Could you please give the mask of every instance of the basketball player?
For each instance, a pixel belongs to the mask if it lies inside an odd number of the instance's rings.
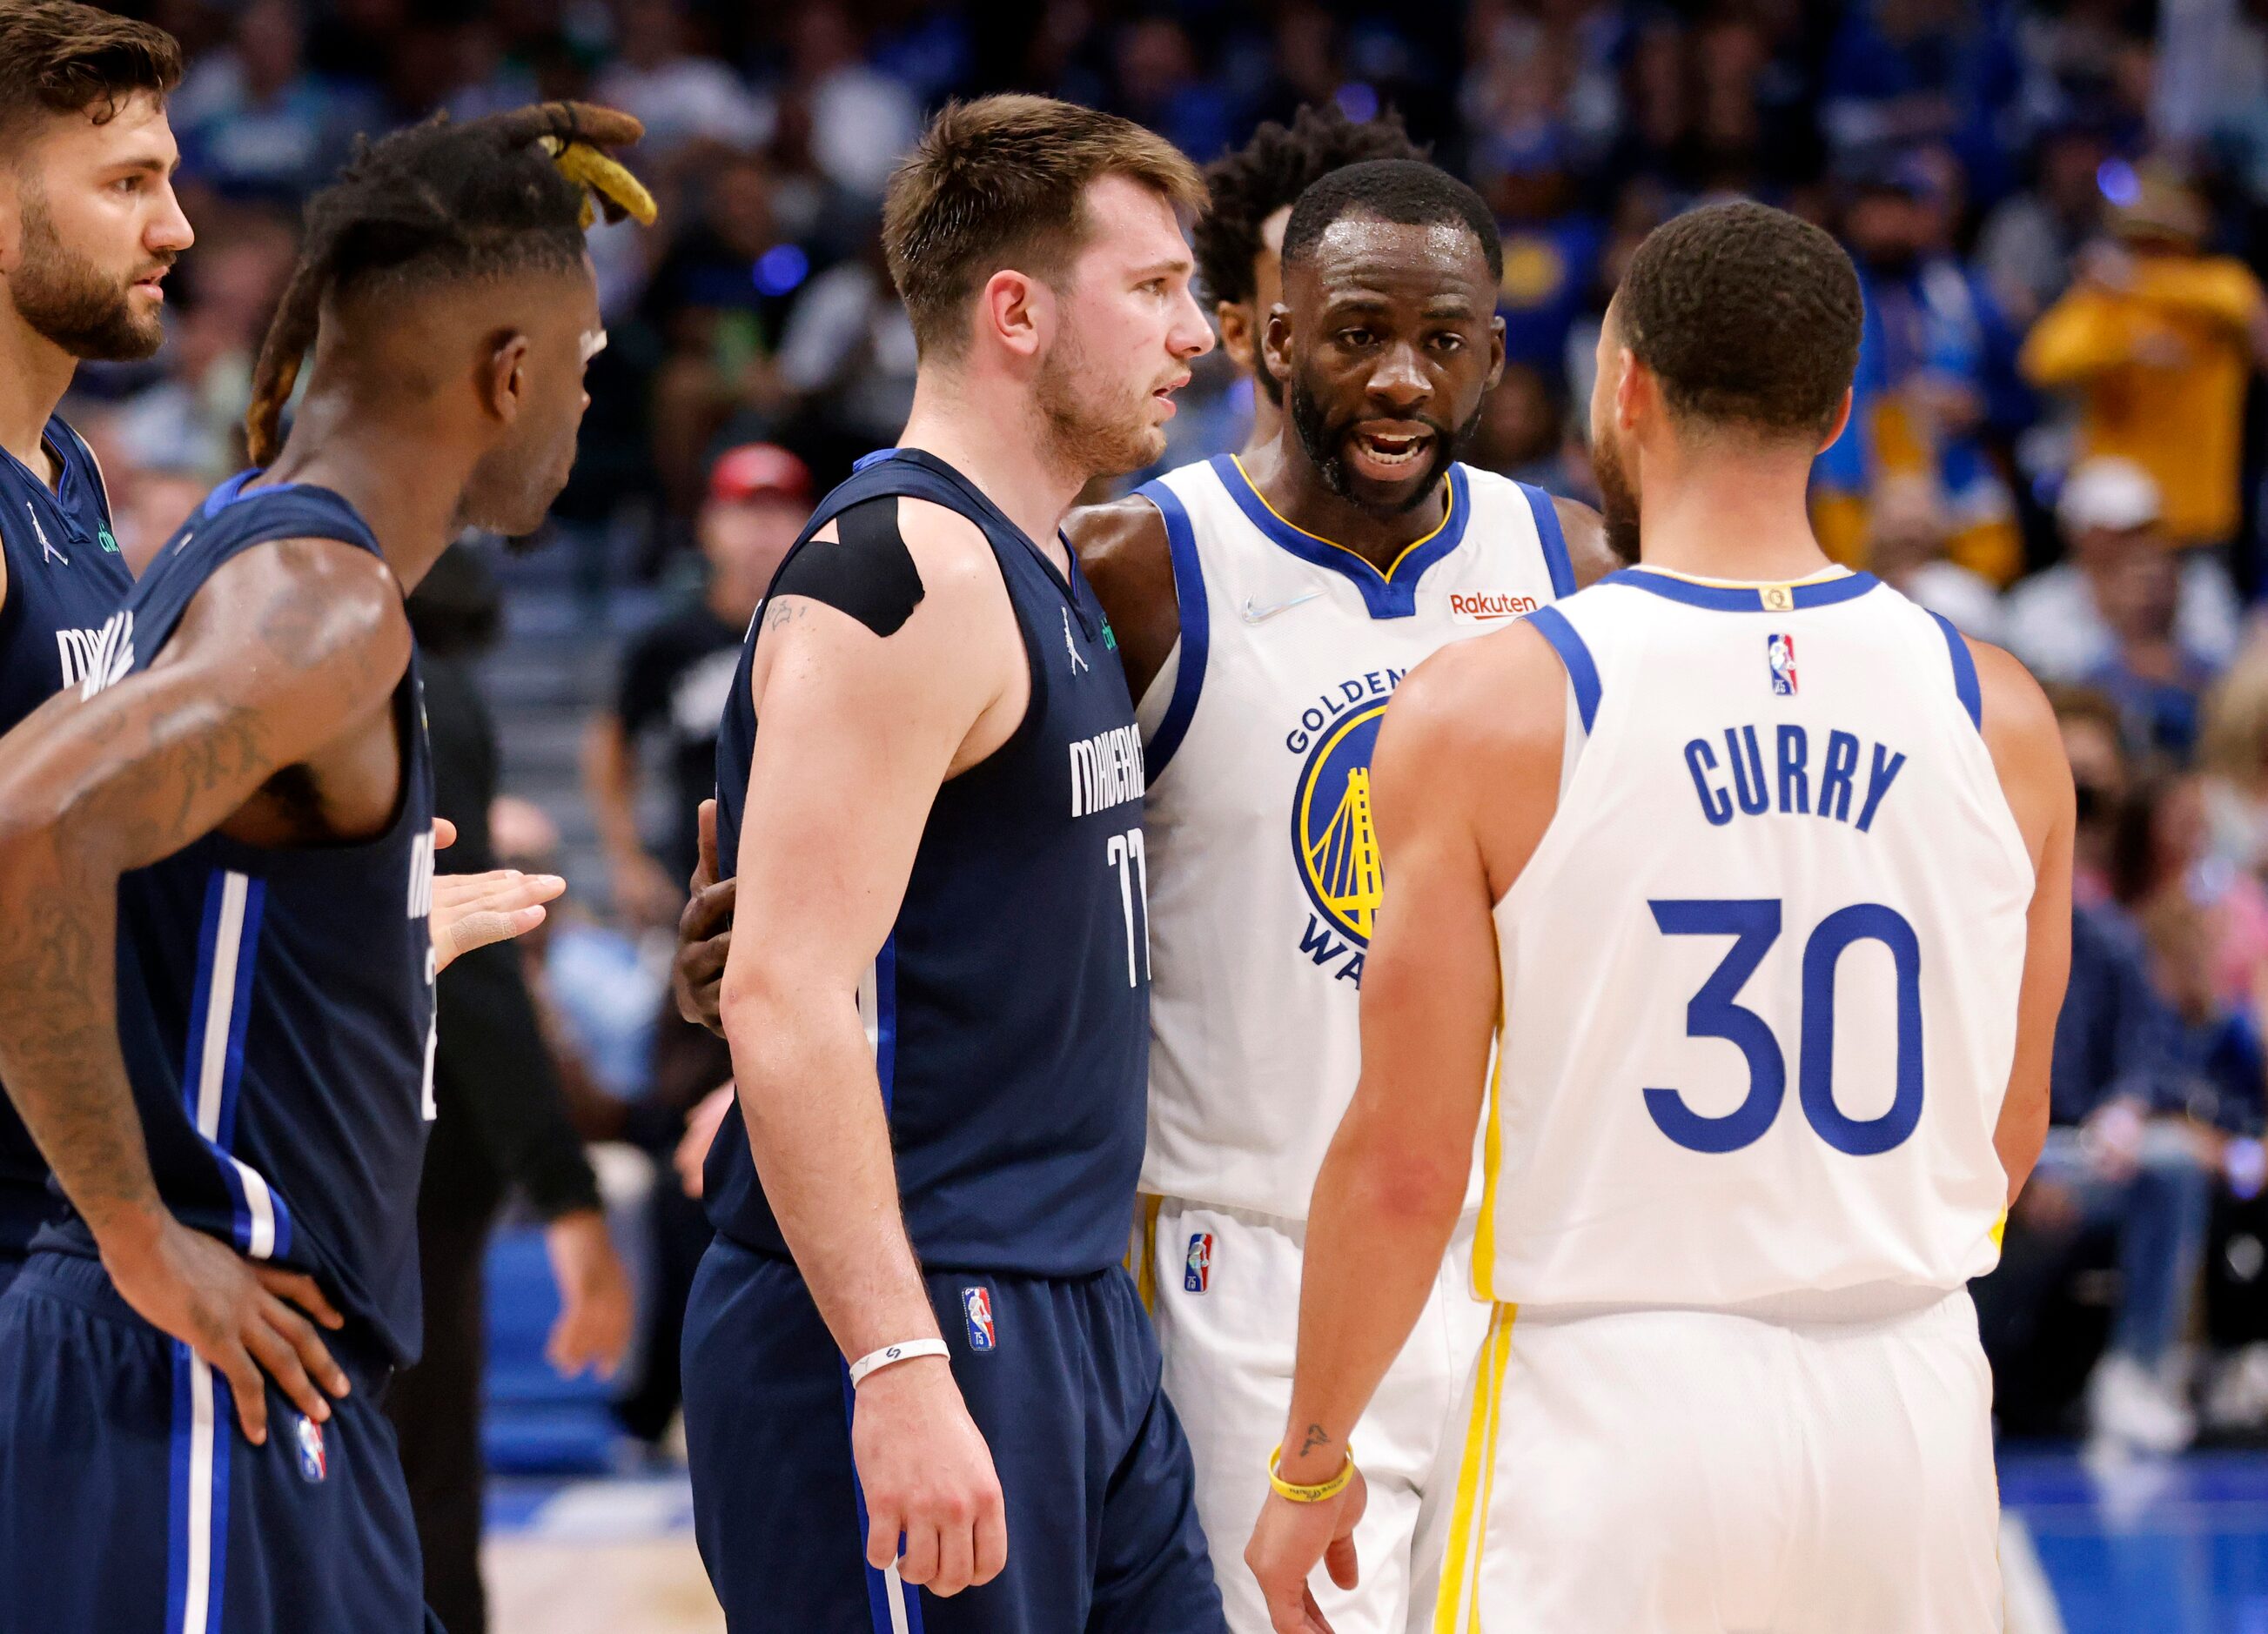
[[[778,572],[749,636],[719,735],[717,839],[755,932],[733,941],[721,997],[738,1096],[708,1155],[703,1198],[719,1232],[695,1280],[685,1336],[685,1407],[699,1547],[733,1628],[1029,1634],[1071,1629],[1207,1634],[1224,1627],[1181,1429],[1161,1391],[1155,1340],[1123,1258],[1143,1138],[1148,963],[1140,742],[1111,627],[1057,530],[1079,489],[1157,458],[1174,392],[1212,337],[1189,290],[1191,261],[1174,212],[1202,196],[1196,171],[1164,140],[1122,119],[1041,98],[1007,95],[946,107],[891,179],[884,243],[922,353],[914,408],[898,448],[871,459],[823,501]]]
[[[1279,1634],[1330,1627],[1303,1585],[1318,1560],[1342,1583],[1357,1578],[1366,1449],[1350,1432],[1431,1292],[1427,1271],[1454,1230],[1493,1038],[1501,1054],[1488,1109],[1476,1284],[1496,1312],[1470,1387],[1438,1549],[1440,1601],[1412,1629],[1543,1634],[1998,1629],[2001,1624],[1988,1375],[1965,1283],[1995,1263],[1999,1222],[2037,1155],[2046,1122],[2048,1056],[2067,963],[2073,788],[2047,702],[2016,663],[1819,551],[1804,508],[1808,466],[1845,422],[1861,319],[1856,273],[1830,238],[1786,214],[1740,202],[1697,210],[1654,232],[1635,254],[1602,335],[1592,427],[1612,538],[1642,548],[1642,563],[1492,638],[1447,650],[1406,680],[1377,751],[1373,784],[1388,891],[1366,976],[1361,1081],[1315,1189],[1289,1430],[1248,1554]]]
[[[1381,882],[1367,791],[1370,749],[1401,674],[1440,647],[1485,633],[1575,590],[1574,541],[1587,580],[1611,565],[1595,513],[1454,460],[1502,364],[1499,242],[1492,214],[1469,188],[1423,160],[1388,158],[1338,168],[1304,190],[1282,237],[1282,295],[1263,331],[1264,370],[1289,399],[1280,433],[1253,453],[1183,467],[1116,504],[1077,513],[1071,526],[1143,702],[1155,970],[1145,1238],[1167,1392],[1186,1426],[1232,1629],[1265,1634],[1268,1610],[1234,1551],[1267,1490],[1265,1460],[1288,1402],[1308,1199],[1326,1143],[1355,1087],[1359,993]],[[1354,1595],[1318,1586],[1342,1630],[1399,1630],[1413,1593],[1409,1555],[1436,1452],[1488,1313],[1469,1296],[1470,1217],[1438,1266],[1434,1296],[1361,1425],[1373,1479],[1362,1542],[1371,1570]]]
[[[0,747],[0,1070],[73,1210],[42,1233],[0,1307],[0,1480],[20,1500],[0,1506],[0,1599],[11,1625],[45,1629],[403,1630],[421,1625],[418,1556],[399,1467],[377,1398],[419,1341],[414,1210],[431,1090],[431,790],[414,650],[401,600],[464,524],[530,531],[566,478],[583,405],[582,368],[600,342],[594,280],[581,237],[592,179],[648,210],[642,190],[593,146],[633,139],[637,121],[598,109],[556,104],[459,126],[431,121],[367,148],[309,208],[307,244],[261,356],[248,431],[257,469],[225,482],[185,523],[103,629],[82,687],[44,705]],[[312,345],[312,379],[288,445],[276,447],[279,411]]]
[[[1074,512],[1066,525],[1114,628],[1141,710],[1151,783],[1145,807],[1157,956],[1143,1257],[1171,1397],[1189,1430],[1208,1536],[1238,1539],[1267,1488],[1262,1461],[1288,1400],[1303,1219],[1323,1142],[1354,1088],[1357,996],[1375,881],[1330,883],[1370,849],[1358,791],[1380,715],[1399,672],[1440,646],[1482,633],[1609,567],[1596,512],[1452,462],[1454,449],[1498,369],[1494,221],[1470,190],[1422,161],[1330,166],[1334,147],[1381,136],[1304,110],[1290,136],[1275,126],[1210,173],[1216,190],[1194,237],[1214,289],[1233,288],[1219,260],[1241,244],[1252,261],[1241,288],[1278,286],[1290,298],[1270,348],[1307,411],[1241,456],[1182,468],[1124,502]],[[1398,1629],[1411,1588],[1406,1567],[1418,1507],[1455,1392],[1487,1317],[1469,1295],[1469,1228],[1445,1265],[1440,1296],[1366,1422],[1366,1442],[1381,1452],[1364,1542],[1374,1567],[1358,1596],[1325,1594],[1347,1629]],[[1215,224],[1219,211],[1262,212],[1280,232],[1264,181],[1336,170],[1301,207],[1305,269],[1286,286],[1256,232]],[[697,1019],[721,951],[710,938],[733,890],[696,878],[678,968],[679,989]],[[1367,470],[1353,427],[1380,414],[1430,420],[1426,458],[1380,481]],[[1349,360],[1335,356],[1325,315],[1367,301],[1378,342]],[[1267,1612],[1248,1574],[1234,1564],[1219,1575],[1233,1629],[1264,1630]],[[1351,843],[1328,839],[1351,797]],[[1240,330],[1237,312],[1217,307],[1226,345]]]
[[[194,238],[170,185],[177,154],[163,100],[181,73],[177,44],[158,28],[64,0],[0,3],[0,732],[11,728],[55,693],[85,680],[101,627],[124,600],[133,578],[113,534],[107,497],[92,452],[55,412],[80,359],[129,361],[150,357],[162,342],[163,278]],[[12,1108],[0,1098],[0,1289],[12,1277],[39,1224],[53,1211],[45,1164]]]
[[[162,340],[163,279],[194,237],[170,185],[178,154],[163,100],[180,73],[177,44],[160,29],[67,0],[0,4],[0,217],[12,233],[0,269],[0,733],[11,728],[56,692],[80,685],[92,664],[101,629],[131,589],[132,577],[114,536],[106,484],[90,448],[56,412],[79,360],[129,361],[151,356]],[[434,930],[439,964],[467,948],[518,933],[542,915],[528,896],[556,890],[504,872],[436,878]],[[44,1161],[10,1102],[0,1095],[0,1290],[13,1277],[40,1222],[55,1211]]]
[[[1240,376],[1253,383],[1252,420],[1241,454],[1248,462],[1274,443],[1283,421],[1283,383],[1259,364],[1259,353],[1269,315],[1282,297],[1281,248],[1292,207],[1307,188],[1331,171],[1375,159],[1421,159],[1425,153],[1410,141],[1398,114],[1389,111],[1373,121],[1353,122],[1333,103],[1300,106],[1289,128],[1271,121],[1260,124],[1247,144],[1205,166],[1207,202],[1191,233],[1198,282],[1211,303],[1223,351]]]

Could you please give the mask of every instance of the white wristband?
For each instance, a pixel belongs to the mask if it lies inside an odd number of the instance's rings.
[[[949,1358],[948,1347],[941,1338],[926,1338],[895,1343],[873,1351],[851,1363],[849,1368],[850,1382],[854,1388],[873,1373],[905,1360],[929,1357]]]

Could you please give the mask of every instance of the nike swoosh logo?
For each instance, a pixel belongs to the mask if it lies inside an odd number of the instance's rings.
[[[1322,593],[1319,589],[1264,607],[1258,607],[1248,597],[1241,608],[1243,619],[1248,623],[1257,624],[1279,614],[1319,598]]]

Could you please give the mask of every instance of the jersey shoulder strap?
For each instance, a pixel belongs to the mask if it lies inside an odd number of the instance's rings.
[[[46,427],[48,440],[66,459],[79,464],[88,489],[93,495],[103,527],[107,530],[114,526],[106,480],[99,463],[92,447],[59,414],[51,416]]]
[[[1455,467],[1470,504],[1476,508],[1503,506],[1518,514],[1523,510],[1534,526],[1537,547],[1543,557],[1555,601],[1572,596],[1577,589],[1573,568],[1553,496],[1543,489],[1483,468],[1460,464]]]
[[[852,474],[821,499],[806,526],[804,536],[806,540],[846,510],[872,499],[891,496],[914,497],[933,503],[970,518],[990,536],[994,525],[1013,527],[990,499],[953,467],[918,449],[892,448],[868,454],[856,463]]]
[[[247,469],[217,487],[176,534],[169,549],[210,556],[210,567],[255,544],[294,537],[335,539],[383,556],[383,553],[366,521],[350,503],[331,489],[308,483],[280,483],[247,490],[246,486],[259,472]]]

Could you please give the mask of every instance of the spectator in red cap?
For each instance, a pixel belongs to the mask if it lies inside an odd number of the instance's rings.
[[[701,600],[666,615],[633,640],[625,654],[613,707],[595,713],[586,732],[583,764],[585,793],[608,863],[614,906],[633,924],[674,926],[697,853],[696,808],[713,791],[715,737],[744,632],[779,563],[810,515],[811,475],[801,459],[774,444],[747,444],[726,450],[711,466],[696,532],[708,567]],[[666,743],[671,777],[666,839],[650,848],[639,819],[640,748],[650,733]]]

